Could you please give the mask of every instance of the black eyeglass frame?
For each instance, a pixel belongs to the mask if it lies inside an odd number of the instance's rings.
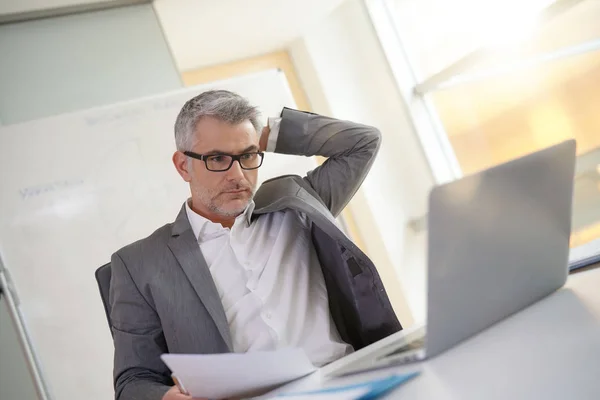
[[[210,154],[206,155],[200,154],[190,151],[185,151],[182,153],[189,157],[203,161],[204,161],[207,170],[214,172],[224,172],[229,170],[232,166],[235,161],[237,161],[241,168],[245,170],[252,170],[260,168],[263,162],[264,158],[264,152],[256,151],[248,152],[236,155],[228,154]],[[211,157],[215,156],[226,156],[231,157],[231,161],[229,165],[226,169],[219,169],[217,170],[209,168],[207,160]],[[242,157],[249,154],[257,154],[260,158],[260,162],[257,167],[248,168],[244,167],[241,162]]]

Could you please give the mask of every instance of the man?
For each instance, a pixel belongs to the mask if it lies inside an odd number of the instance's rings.
[[[258,111],[239,95],[225,91],[209,91],[189,100],[182,109],[175,123],[176,151],[172,159],[178,172],[190,186],[191,197],[183,206],[175,221],[160,228],[149,237],[125,247],[113,255],[110,299],[115,351],[114,379],[117,400],[190,399],[178,391],[159,357],[162,353],[204,353],[241,352],[292,347],[302,347],[315,365],[323,365],[402,329],[395,315],[373,263],[336,227],[335,219],[359,187],[368,172],[380,145],[380,133],[371,127],[288,109],[261,131]],[[265,150],[288,154],[328,157],[328,161],[305,176],[283,176],[266,182],[256,191],[257,175]]]

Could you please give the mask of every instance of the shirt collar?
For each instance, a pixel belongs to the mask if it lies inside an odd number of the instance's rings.
[[[251,200],[244,212],[243,214],[248,226],[252,225],[251,224],[251,220],[252,214],[255,208],[255,205],[254,200]]]
[[[193,231],[195,238],[199,241],[207,239],[210,237],[215,236],[225,230],[219,223],[215,223],[193,211],[190,206],[191,199],[188,199],[185,204],[186,212],[188,219]],[[251,224],[251,217],[255,207],[255,203],[252,199],[243,213],[239,215],[236,219],[244,218],[248,226]]]

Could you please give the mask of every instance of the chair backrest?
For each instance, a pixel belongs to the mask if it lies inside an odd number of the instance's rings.
[[[95,276],[99,287],[100,294],[103,304],[105,311],[108,324],[112,336],[112,325],[110,317],[109,298],[110,287],[111,277],[111,265],[112,264],[108,263],[98,268],[95,272]]]

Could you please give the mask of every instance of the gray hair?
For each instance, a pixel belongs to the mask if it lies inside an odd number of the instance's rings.
[[[249,119],[259,135],[262,128],[259,121],[260,113],[257,107],[250,104],[248,100],[238,94],[224,90],[213,90],[204,92],[186,102],[179,113],[176,120],[174,127],[176,146],[179,151],[190,151],[195,144],[195,128],[199,121],[204,117],[212,117],[231,124],[239,124]]]

